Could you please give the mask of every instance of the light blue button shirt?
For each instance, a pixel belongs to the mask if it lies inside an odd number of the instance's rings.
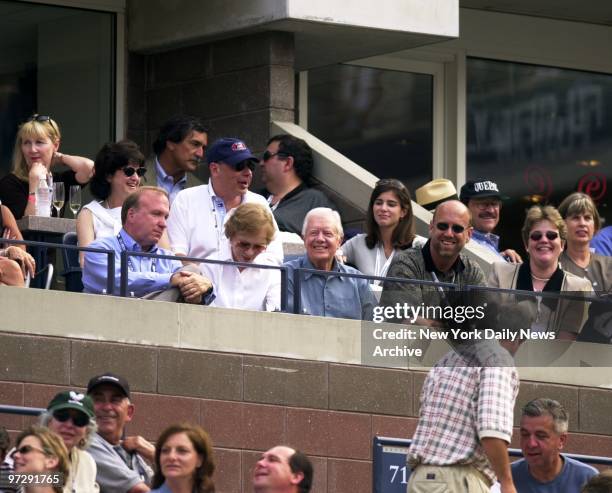
[[[507,260],[499,253],[499,236],[492,233],[484,233],[474,229],[472,235],[471,239],[476,242],[486,247],[490,250],[495,253],[504,260]]]
[[[155,291],[170,288],[170,278],[174,272],[182,267],[181,261],[137,256],[130,256],[128,268],[128,293],[136,297],[141,297]],[[107,289],[107,273],[108,255],[102,253],[86,252],[82,279],[84,287],[84,292],[101,294]],[[129,251],[141,252],[142,250],[132,237],[122,228],[119,234],[123,241],[123,246],[117,236],[104,237],[96,240],[88,246],[92,247],[115,251],[115,280],[113,293],[108,293],[118,295],[120,291],[121,260],[120,256],[124,248]],[[163,255],[171,255],[173,253],[155,246],[148,252]]]
[[[159,162],[158,157],[155,155],[155,162],[157,178],[157,185],[165,190],[169,196],[170,205],[178,193],[186,188],[187,180],[187,176],[186,174],[175,183],[173,177],[167,174]]]
[[[301,313],[319,316],[365,320],[372,320],[373,310],[377,303],[367,279],[352,278],[340,276],[344,273],[360,273],[359,271],[349,266],[334,261],[333,269],[338,275],[326,276],[309,273],[302,274],[300,286],[301,292]],[[293,301],[294,285],[293,281],[294,269],[300,268],[315,269],[306,256],[282,264],[288,268],[288,303],[289,311],[293,311]]]

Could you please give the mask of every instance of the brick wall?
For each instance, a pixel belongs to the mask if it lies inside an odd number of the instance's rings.
[[[249,492],[249,474],[259,452],[279,443],[285,443],[303,450],[314,459],[316,477],[314,493],[363,493],[371,491],[372,438],[376,435],[410,438],[415,429],[418,411],[418,396],[425,376],[423,372],[375,368],[341,364],[215,352],[0,333],[0,403],[44,407],[55,392],[65,388],[84,388],[89,378],[95,374],[110,370],[124,375],[132,385],[136,414],[127,431],[153,440],[166,425],[179,421],[197,422],[209,431],[215,444],[218,466],[215,476],[219,492]],[[612,456],[612,403],[609,390],[570,386],[523,382],[516,407],[537,396],[548,396],[564,402],[571,414],[568,452]],[[0,414],[0,423],[13,431],[19,430],[32,419]]]
[[[241,136],[253,150],[262,150],[269,136],[269,127],[272,120],[293,121],[295,108],[294,71],[294,45],[292,33],[266,32],[182,48],[170,49],[160,53],[146,55],[130,53],[127,58],[127,134],[149,152],[160,125],[175,113],[186,113],[200,116],[211,125],[211,139],[223,136]]]

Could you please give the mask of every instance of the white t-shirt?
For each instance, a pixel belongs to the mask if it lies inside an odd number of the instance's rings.
[[[215,298],[210,306],[261,311],[271,311],[280,310],[280,270],[272,269],[244,268],[241,273],[238,268],[232,265],[201,263],[200,268],[202,274],[211,280],[214,290]],[[277,265],[274,261],[256,262],[266,265]],[[220,258],[220,260],[233,260],[231,256]]]
[[[231,256],[229,242],[224,232],[224,225],[228,217],[227,212],[222,220],[213,200],[216,195],[211,184],[187,188],[179,193],[172,204],[167,226],[171,247],[175,254],[183,254],[190,257],[208,258],[216,254],[221,258],[227,258]],[[256,258],[254,262],[264,264],[268,261],[272,261],[279,266],[283,261],[283,248],[277,234],[265,251]],[[247,190],[242,202],[251,202],[260,204],[270,209],[265,197]],[[278,226],[274,220],[275,229],[278,233]]]

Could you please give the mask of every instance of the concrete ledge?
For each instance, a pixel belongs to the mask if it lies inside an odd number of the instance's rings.
[[[361,364],[361,333],[371,329],[358,321],[286,314],[234,310],[54,291],[0,287],[0,311],[3,315],[0,331],[16,333],[110,342],[267,356],[358,365]],[[532,365],[519,368],[520,378],[533,381],[597,387],[612,388],[612,367],[604,366],[612,362],[612,346],[578,343],[569,345],[560,341],[540,341],[521,346],[517,361]],[[449,348],[444,341],[434,341],[424,347],[424,356],[421,361],[406,362],[398,368],[426,371]],[[42,374],[39,380],[47,382]]]

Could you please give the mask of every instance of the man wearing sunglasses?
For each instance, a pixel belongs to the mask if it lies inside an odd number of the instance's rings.
[[[481,180],[477,181],[469,181],[464,184],[460,191],[460,199],[469,209],[471,213],[473,230],[472,237],[474,241],[490,250],[498,256],[511,263],[522,263],[522,259],[518,253],[512,249],[507,249],[501,252],[499,250],[499,243],[500,237],[493,233],[499,222],[503,196],[501,195],[497,183],[489,180]]]
[[[323,192],[310,187],[312,180],[313,159],[311,147],[303,140],[287,134],[280,134],[272,137],[268,142],[260,164],[262,179],[266,187],[269,202],[280,230],[300,234],[306,213],[316,207],[336,208]]]
[[[168,192],[171,205],[178,193],[185,188],[201,185],[202,181],[194,174],[204,158],[204,154],[208,143],[208,130],[197,117],[185,115],[178,115],[163,124],[153,145],[155,156],[146,162],[148,184],[158,186]]]
[[[436,206],[429,228],[429,239],[422,249],[409,249],[397,253],[389,269],[387,277],[393,277],[453,284],[458,286],[460,291],[462,286],[470,285],[477,286],[485,286],[484,273],[476,262],[461,253],[466,243],[470,240],[472,233],[470,212],[466,206],[457,200],[449,200]],[[386,281],[383,286],[380,305],[396,307],[406,304],[417,307],[422,304],[426,307],[443,305],[451,303],[449,289],[431,285],[423,285]],[[423,317],[419,317],[409,323],[441,327],[448,327],[444,321]],[[390,317],[388,321],[402,322],[404,318]]]
[[[126,425],[133,419],[135,408],[131,402],[129,383],[121,376],[108,372],[91,378],[87,387],[87,394],[92,399],[98,427],[98,431],[94,436],[88,452],[94,457],[97,467],[97,478],[101,493],[141,493],[149,491],[149,486],[154,473],[147,463],[153,464],[154,460],[155,447],[141,436],[125,436]]]
[[[263,196],[249,191],[253,175],[258,160],[242,140],[234,138],[220,138],[208,148],[206,153],[210,174],[210,179],[208,184],[186,189],[179,193],[172,206],[168,223],[168,232],[172,248],[176,255],[205,258],[215,255],[228,255],[230,251],[229,241],[224,233],[224,226],[230,211],[245,202],[258,203],[268,207],[267,201]],[[277,236],[261,254],[262,258],[280,264],[283,259],[282,243]],[[275,230],[279,231],[275,222]]]

